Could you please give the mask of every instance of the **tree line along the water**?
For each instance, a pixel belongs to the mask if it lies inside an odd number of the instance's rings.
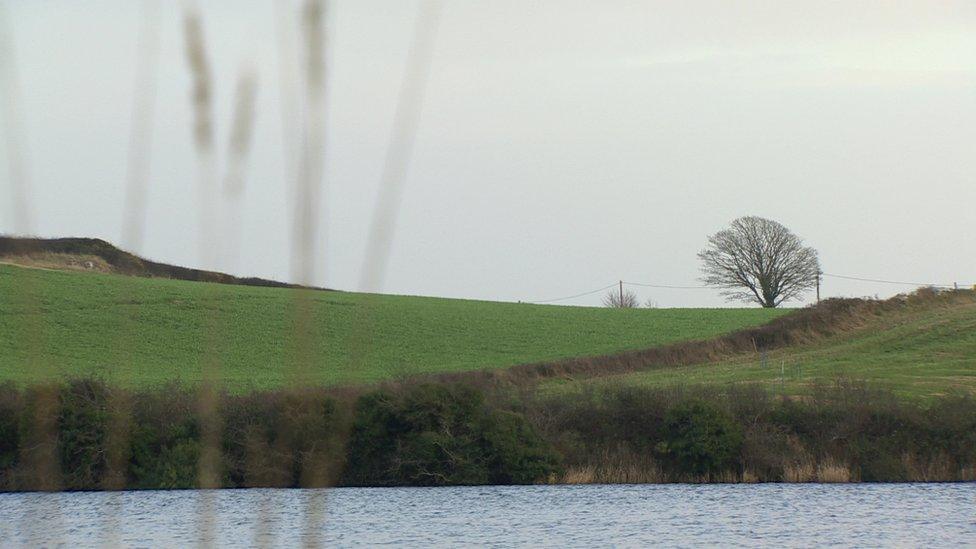
[[[776,397],[760,387],[654,389],[618,386],[593,388],[581,394],[542,394],[457,383],[404,383],[357,391],[324,389],[265,391],[241,395],[216,393],[219,431],[215,441],[218,487],[401,486],[614,482],[947,481],[976,479],[976,401],[970,396],[947,397],[925,404],[900,400],[886,392],[851,383],[817,388],[807,398]],[[162,389],[131,391],[90,379],[28,388],[0,386],[0,489],[7,490],[65,489],[69,490],[189,488],[200,487],[200,462],[207,443],[200,412],[200,390],[173,385]],[[117,418],[127,417],[123,430]]]

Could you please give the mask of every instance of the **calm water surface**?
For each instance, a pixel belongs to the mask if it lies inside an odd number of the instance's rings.
[[[976,484],[834,485],[635,485],[296,490],[256,489],[251,490],[40,494],[0,494],[0,545],[90,546],[112,544],[135,546],[185,545],[213,539],[220,545],[299,545],[311,543],[344,546],[390,544],[412,546],[448,545],[511,546],[674,546],[727,545],[804,546],[836,544],[866,546],[976,546]]]

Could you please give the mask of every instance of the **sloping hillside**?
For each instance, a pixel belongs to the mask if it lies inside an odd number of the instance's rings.
[[[235,388],[279,386],[290,379],[290,364],[308,364],[303,382],[318,384],[370,382],[423,373],[456,372],[611,353],[711,337],[749,326],[756,326],[788,312],[757,309],[651,309],[619,310],[332,292],[302,292],[291,289],[204,283],[90,272],[60,271],[0,264],[0,380],[28,383],[52,377],[96,375],[128,385],[146,386],[178,379],[193,384],[201,379],[205,360],[217,370],[217,378]],[[296,296],[309,300],[307,346],[298,338]]]
[[[891,389],[902,396],[929,398],[953,392],[976,394],[976,293],[969,291],[947,292],[937,295],[924,291],[906,298],[893,298],[850,318],[846,329],[821,337],[815,337],[764,353],[756,351],[694,364],[656,367],[652,363],[640,371],[577,381],[563,380],[549,386],[567,390],[591,384],[616,383],[659,386],[697,384],[761,383],[773,390],[794,394],[809,394],[818,385],[835,383],[839,381],[862,382]]]

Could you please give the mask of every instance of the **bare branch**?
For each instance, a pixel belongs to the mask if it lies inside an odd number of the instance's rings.
[[[621,294],[618,290],[611,290],[603,297],[603,306],[610,308],[639,308],[639,303],[638,296],[633,292],[629,290],[625,291]]]
[[[806,291],[815,286],[820,269],[817,251],[803,245],[803,241],[784,226],[774,221],[758,217],[743,217],[733,221],[728,228],[708,237],[708,246],[697,255],[702,262],[703,283],[724,289],[721,293],[730,301],[756,302],[766,308],[776,307],[785,301],[798,298]]]

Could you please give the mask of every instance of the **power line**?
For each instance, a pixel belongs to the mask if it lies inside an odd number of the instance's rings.
[[[590,295],[611,289],[617,286],[620,282],[617,282],[598,289],[573,295],[553,299],[533,301],[526,301],[529,303],[543,304],[567,300]],[[623,285],[668,289],[707,289],[710,287],[704,286],[688,286],[668,285],[650,284],[629,282],[623,281]]]
[[[848,280],[877,283],[899,285],[923,287],[952,288],[956,287],[956,284],[940,284],[889,280],[859,277],[826,273],[822,273],[823,276]],[[650,288],[664,289],[695,290],[715,289],[714,287],[708,286],[673,285],[631,282],[623,281],[622,285]],[[583,297],[608,290],[617,286],[621,282],[617,282],[598,289],[568,296],[545,300],[533,301],[526,301],[526,303],[531,303],[540,304],[551,303]],[[960,284],[959,287],[966,287],[966,284]]]
[[[624,281],[623,284],[626,285],[644,287],[666,289],[706,289],[711,288],[708,286],[692,286],[670,285],[653,284],[630,282]]]
[[[543,304],[549,303],[582,297],[600,292],[605,291],[616,286],[619,283],[614,283],[598,289],[574,295],[557,298],[553,299],[536,301],[531,301],[527,303]]]
[[[850,276],[824,273],[823,276],[842,279],[859,281],[877,283],[901,285],[914,286],[924,286],[948,288],[954,287],[950,284],[940,284],[915,282],[897,281],[877,279]]]

